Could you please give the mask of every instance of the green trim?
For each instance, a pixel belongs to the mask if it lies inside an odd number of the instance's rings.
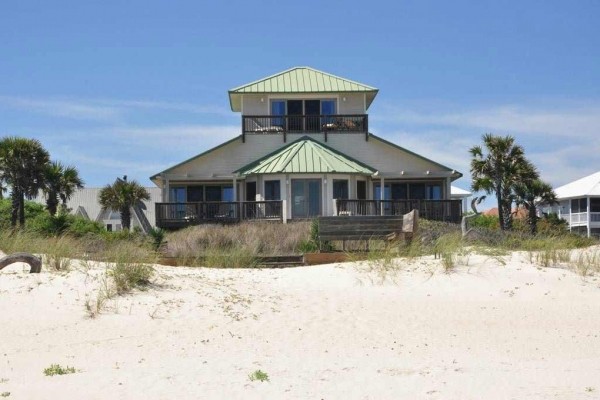
[[[237,140],[242,138],[242,135],[239,135],[219,145],[197,155],[185,160],[162,171],[154,175],[149,178],[152,182],[153,180],[158,177],[162,174],[174,169],[184,164],[206,155]]]
[[[418,154],[400,146],[371,133],[369,133],[369,138],[374,138],[385,144],[389,145],[397,149],[401,150],[419,158],[423,160],[431,163],[444,169],[451,171],[455,171],[459,175],[455,178],[453,177],[452,181],[463,177],[463,174],[459,172],[454,169],[441,164],[434,161]]]

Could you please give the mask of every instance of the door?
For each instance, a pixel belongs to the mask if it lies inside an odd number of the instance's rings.
[[[308,218],[321,215],[321,179],[292,179],[292,218]]]
[[[306,127],[306,131],[311,132],[320,132],[320,100],[306,100],[305,103]]]
[[[288,116],[289,119],[288,126],[289,131],[303,131],[303,100],[287,100]]]
[[[256,182],[246,182],[246,188],[245,192],[246,192],[245,198],[247,202],[256,202]],[[243,216],[246,218],[255,218],[256,214],[256,203],[246,203],[244,205]]]

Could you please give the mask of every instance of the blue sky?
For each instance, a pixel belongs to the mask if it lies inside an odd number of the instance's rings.
[[[468,150],[487,132],[513,135],[541,170],[543,178],[557,186],[600,169],[600,1],[392,1],[388,2],[254,1],[201,2],[197,1],[32,1],[5,2],[0,9],[0,134],[38,138],[56,159],[77,166],[88,186],[101,186],[125,174],[150,186],[149,176],[239,134],[240,115],[230,111],[226,90],[294,66],[306,65],[380,88],[380,92],[369,111],[371,132],[460,171],[466,176],[455,184],[466,189],[470,186]]]

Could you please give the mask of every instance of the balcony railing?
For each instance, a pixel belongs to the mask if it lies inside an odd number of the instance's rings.
[[[561,217],[568,222],[571,226],[580,225],[587,225],[588,219],[588,212],[580,212],[578,213],[562,214]],[[600,222],[600,212],[591,212],[589,216],[590,222]]]
[[[156,225],[160,228],[178,228],[205,223],[230,223],[239,222],[243,220],[267,220],[282,221],[283,213],[282,201],[257,201],[249,202],[198,202],[176,203],[156,203]]]
[[[456,223],[460,223],[462,216],[462,204],[461,200],[367,200],[345,199],[336,199],[336,215],[401,215],[406,214],[415,209],[419,210],[419,217],[426,219]]]
[[[364,133],[368,141],[368,115],[364,114],[356,114],[354,115],[279,115],[281,116],[269,115],[256,116],[246,115],[242,116],[242,132],[244,141],[246,134],[282,134],[286,142],[286,133],[324,133],[327,141],[327,135],[331,133]]]

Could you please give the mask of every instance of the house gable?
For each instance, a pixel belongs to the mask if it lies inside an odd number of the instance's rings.
[[[363,135],[329,135],[326,144],[323,135],[314,135],[310,137],[311,141],[327,148],[344,156],[361,166],[385,176],[390,175],[402,176],[406,178],[422,179],[435,177],[457,179],[463,175],[454,170],[387,141],[374,135],[370,135],[371,140],[365,141]],[[158,185],[162,186],[161,175],[174,179],[200,179],[215,180],[226,178],[230,179],[238,172],[243,173],[242,168],[253,166],[265,158],[288,147],[295,142],[303,139],[307,135],[299,135],[289,134],[288,139],[293,142],[287,145],[281,142],[281,136],[265,134],[249,136],[244,144],[238,137],[168,169],[150,178]]]

